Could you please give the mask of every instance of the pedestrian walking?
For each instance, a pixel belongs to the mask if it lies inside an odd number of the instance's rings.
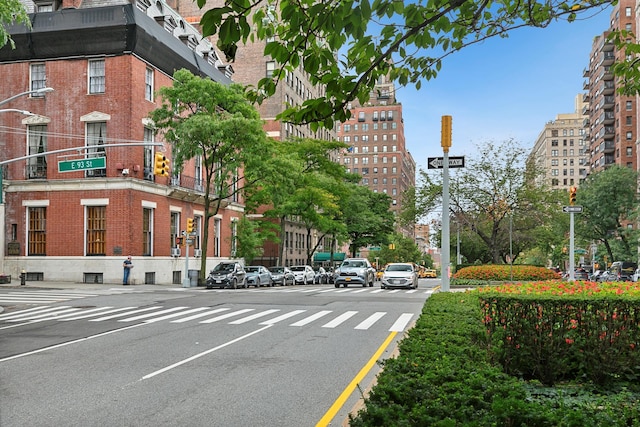
[[[123,281],[123,285],[129,285],[129,279],[130,271],[133,267],[132,258],[131,256],[128,256],[126,260],[123,263],[124,272]]]

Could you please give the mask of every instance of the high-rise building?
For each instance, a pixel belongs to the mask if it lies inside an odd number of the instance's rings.
[[[415,185],[416,164],[411,154],[406,147],[401,103],[396,99],[393,81],[381,79],[366,105],[353,104],[349,106],[352,117],[338,127],[338,138],[350,147],[340,154],[339,160],[350,172],[360,174],[362,178],[361,184],[376,192],[388,194],[391,199],[391,210],[397,215],[403,208],[403,193]],[[414,225],[406,227],[397,226],[397,230],[407,237],[414,238],[415,234]]]
[[[572,186],[578,185],[587,175],[589,170],[589,151],[588,144],[585,140],[585,135],[584,123],[586,118],[584,114],[585,108],[584,95],[580,94],[575,98],[575,112],[558,114],[555,119],[546,123],[536,141],[529,157],[544,173],[543,179],[545,184],[552,189],[567,189]]]
[[[197,159],[187,162],[179,174],[154,176],[154,152],[162,151],[172,165],[171,146],[158,141],[148,113],[161,105],[155,94],[160,87],[171,86],[173,72],[182,68],[224,84],[230,84],[230,68],[219,59],[212,44],[202,38],[199,32],[161,0],[97,0],[80,2],[76,0],[23,0],[32,22],[31,28],[20,25],[7,27],[17,47],[13,49],[8,45],[0,49],[0,98],[3,108],[1,118],[0,159],[3,163],[0,240],[2,272],[16,276],[25,269],[28,280],[60,280],[81,282],[118,283],[123,277],[123,261],[128,254],[133,256],[136,267],[131,274],[130,283],[181,283],[186,274],[179,241],[188,218],[193,218],[196,229],[201,230],[205,215],[203,204],[203,171]],[[235,220],[242,214],[244,208],[239,198],[229,198],[211,223],[213,231],[206,250],[212,262],[231,256]],[[199,233],[190,249],[192,258],[203,248]],[[14,110],[28,110],[31,114],[24,118]],[[36,91],[47,86],[55,89],[46,93]],[[199,269],[199,262],[192,261],[192,269]]]
[[[624,53],[617,50],[612,42],[607,39],[608,34],[615,30],[627,30],[635,34],[636,30],[636,0],[620,0],[611,13],[610,28],[594,38],[588,66],[584,71],[585,82],[584,87],[587,91],[585,95],[588,106],[584,107],[587,115],[585,138],[588,142],[590,153],[590,171],[601,170],[612,163],[637,169],[636,144],[638,138],[637,101],[636,97],[619,95],[616,91],[616,81],[610,69],[615,60],[624,60]]]

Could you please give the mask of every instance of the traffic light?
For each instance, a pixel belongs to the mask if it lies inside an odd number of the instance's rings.
[[[441,137],[441,145],[444,152],[448,152],[452,144],[452,116],[442,116]]]
[[[187,234],[191,234],[194,230],[194,222],[193,218],[187,218],[187,225],[186,230]]]
[[[571,186],[569,190],[569,204],[571,205],[575,205],[576,199],[577,188],[575,186]]]
[[[154,175],[163,176],[169,176],[170,170],[169,162],[163,153],[159,152],[155,152]]]

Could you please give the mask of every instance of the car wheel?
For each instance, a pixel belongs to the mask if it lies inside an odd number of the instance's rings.
[[[243,281],[243,285],[242,286],[243,288],[248,289],[249,285],[248,284],[248,280],[247,282],[246,277]]]
[[[335,283],[335,288],[339,288],[341,286],[337,283]]]
[[[383,289],[383,290],[387,288],[383,285],[381,285],[381,289]]]
[[[258,288],[262,285],[261,284],[259,277],[257,280],[256,278],[255,287]]]
[[[344,289],[345,288],[349,287],[348,286],[347,283],[343,284]]]
[[[237,289],[237,280],[235,279],[233,279],[231,283],[231,287],[234,289]]]

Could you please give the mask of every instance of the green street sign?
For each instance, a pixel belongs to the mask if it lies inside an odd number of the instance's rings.
[[[102,169],[106,167],[106,157],[97,157],[93,158],[87,158],[75,160],[67,161],[58,161],[58,172],[72,172],[76,171],[98,169]]]

